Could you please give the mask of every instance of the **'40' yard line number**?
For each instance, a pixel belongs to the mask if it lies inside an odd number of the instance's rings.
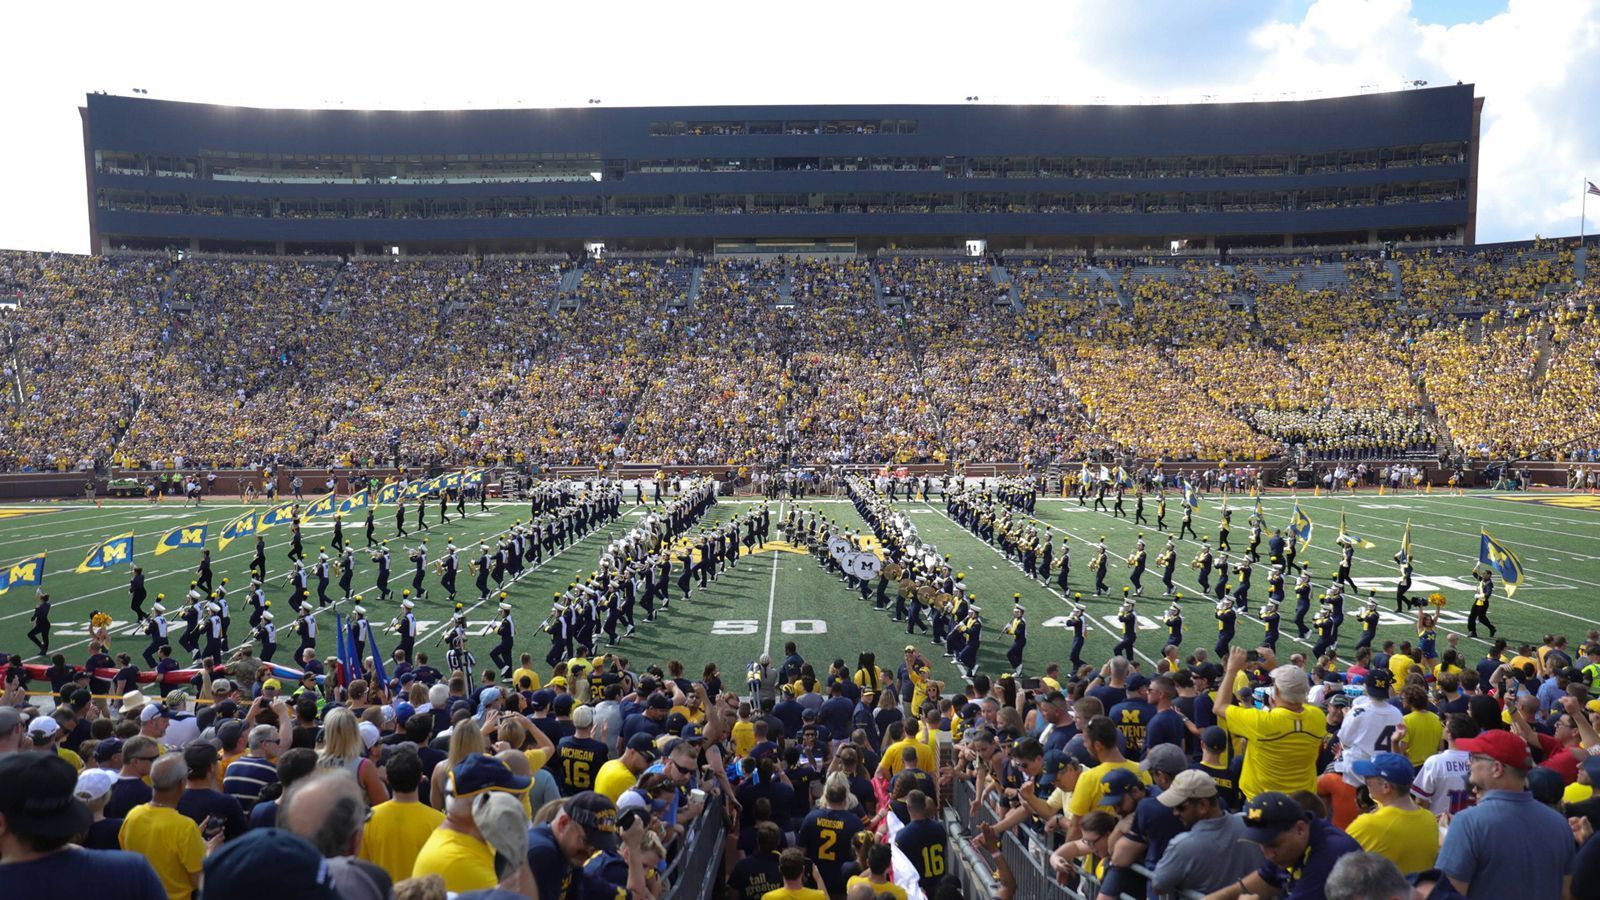
[[[756,634],[759,628],[758,620],[737,619],[739,620],[717,620],[712,624],[711,633],[718,636]],[[782,620],[780,627],[781,633],[801,635],[827,634],[827,624],[824,620],[800,619],[798,620]]]

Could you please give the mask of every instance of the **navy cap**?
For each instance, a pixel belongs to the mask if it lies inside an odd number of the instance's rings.
[[[1125,690],[1129,693],[1149,687],[1149,679],[1140,673],[1134,673],[1129,676],[1125,683]]]
[[[1245,804],[1243,811],[1246,838],[1257,843],[1268,843],[1296,823],[1307,819],[1307,814],[1301,806],[1286,794],[1279,792],[1265,792],[1257,795]]]
[[[554,692],[547,689],[541,689],[533,693],[529,700],[530,705],[537,710],[542,710],[548,708],[551,704],[555,696]]]
[[[1226,730],[1219,726],[1213,725],[1204,729],[1201,735],[1201,742],[1204,747],[1217,751],[1225,749],[1228,745],[1228,736]]]
[[[776,755],[778,750],[778,745],[772,741],[763,741],[752,747],[750,758],[757,760]]]
[[[563,693],[556,695],[551,704],[552,710],[556,716],[569,716],[574,708],[575,702],[572,695]]]
[[[1546,805],[1552,805],[1561,801],[1565,786],[1560,774],[1551,769],[1539,766],[1529,770],[1526,780],[1527,789],[1536,801]]]
[[[1600,755],[1591,754],[1585,757],[1581,764],[1581,770],[1588,774],[1592,785],[1600,785]]]
[[[1137,787],[1144,787],[1144,784],[1138,775],[1131,770],[1118,768],[1110,770],[1103,775],[1101,780],[1104,792],[1098,804],[1103,805],[1111,805],[1116,803],[1131,790]]]
[[[631,736],[626,745],[626,750],[632,750],[644,756],[647,761],[653,761],[659,757],[654,741],[648,734],[640,733]]]
[[[703,728],[702,724],[691,723],[684,726],[680,732],[679,737],[684,740],[693,742],[702,740],[704,739]]]
[[[1393,673],[1387,668],[1376,667],[1368,671],[1364,683],[1368,694],[1379,697],[1387,697],[1393,682]]]
[[[503,762],[493,757],[480,754],[471,754],[456,765],[449,773],[449,785],[452,795],[461,798],[471,797],[489,791],[502,791],[512,793],[521,793],[528,790],[532,782],[530,777],[517,775]]]
[[[123,741],[116,738],[111,738],[101,742],[95,747],[94,757],[96,761],[103,763],[108,761],[114,756],[121,752],[123,748]],[[1589,758],[1600,760],[1597,756]],[[1600,783],[1600,778],[1595,780]]]
[[[316,900],[340,900],[327,861],[313,845],[293,833],[275,828],[261,828],[252,830],[228,842],[204,861],[204,879],[206,895],[244,900],[280,900],[284,897],[309,898]]]
[[[1042,766],[1042,778],[1046,780],[1052,780],[1061,772],[1076,764],[1081,767],[1081,762],[1071,755],[1060,749],[1053,749],[1048,751],[1043,755]]]
[[[1352,763],[1352,771],[1359,777],[1376,777],[1389,782],[1399,788],[1409,788],[1413,781],[1415,773],[1413,767],[1406,756],[1390,752],[1383,752],[1374,755],[1371,759],[1358,759]]]
[[[609,798],[592,791],[586,791],[575,795],[566,801],[562,810],[570,819],[583,827],[588,842],[594,849],[605,852],[615,852],[619,844],[616,806]]]
[[[648,708],[659,710],[670,710],[672,706],[671,699],[663,694],[655,693],[650,696],[647,702]]]

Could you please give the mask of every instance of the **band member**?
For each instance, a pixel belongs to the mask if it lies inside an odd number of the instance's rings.
[[[1162,568],[1163,597],[1171,596],[1174,591],[1173,575],[1176,555],[1175,546],[1170,536],[1166,545],[1156,561]]]
[[[980,645],[982,626],[981,616],[976,607],[972,607],[966,620],[963,624],[964,640],[961,652],[955,661],[966,679],[971,680],[978,674],[978,654]]]
[[[337,564],[339,571],[339,587],[343,600],[350,601],[352,597],[352,586],[355,565],[352,546],[347,544],[343,547],[341,556]]]
[[[1231,546],[1229,542],[1229,537],[1231,529],[1231,510],[1224,508],[1221,512],[1221,519],[1219,523],[1218,539],[1217,548],[1219,552],[1226,552],[1231,551]]]
[[[1122,655],[1131,661],[1134,657],[1134,649],[1137,632],[1137,615],[1134,610],[1134,600],[1125,598],[1117,616],[1122,628],[1122,637],[1113,648],[1112,655]]]
[[[204,548],[196,570],[196,582],[202,590],[208,593],[213,589],[213,578],[209,548]]]
[[[205,608],[206,641],[201,655],[212,660],[220,660],[224,651],[224,633],[220,606],[213,602],[207,604]]]
[[[1237,614],[1233,604],[1227,601],[1218,603],[1215,614],[1218,626],[1218,636],[1213,652],[1220,658],[1227,658],[1235,632]]]
[[[164,619],[165,608],[158,595],[157,601],[152,605],[152,615],[144,619],[144,633],[150,637],[150,641],[142,654],[148,668],[154,669],[156,663],[155,656],[158,650],[168,642],[168,622]]]
[[[475,585],[480,595],[479,603],[487,601],[490,592],[489,585],[489,580],[493,563],[491,562],[489,549],[487,543],[480,543],[478,560],[471,565],[475,573]]]
[[[290,549],[287,558],[297,562],[303,562],[305,555],[303,549],[302,535],[298,518],[291,523]]]
[[[179,646],[193,655],[197,655],[200,643],[200,611],[196,604],[197,598],[197,592],[191,590],[186,596],[184,605],[180,611],[180,619],[184,625],[184,630],[179,641]]]
[[[330,564],[326,552],[326,548],[321,548],[317,562],[313,565],[313,573],[317,581],[317,594],[319,607],[326,607],[334,601],[327,596],[327,589],[330,582]]]
[[[398,622],[399,638],[397,649],[404,651],[405,659],[414,659],[414,646],[417,633],[417,623],[413,613],[414,603],[409,599],[404,599],[401,604],[402,612]]]
[[[410,533],[405,529],[406,507],[403,501],[396,503],[395,520],[395,526],[398,536],[406,536]]]
[[[317,631],[317,625],[310,608],[301,608],[297,614],[297,620],[291,627],[299,634],[300,642],[293,656],[297,660],[303,658],[305,649],[315,650]]]
[[[1085,618],[1085,608],[1081,603],[1081,594],[1074,594],[1074,609],[1067,617],[1067,623],[1073,633],[1073,642],[1069,658],[1075,672],[1085,665],[1081,655],[1085,640],[1086,623]]]
[[[427,540],[425,537],[422,544],[410,551],[409,556],[414,566],[411,592],[420,600],[426,599],[426,589],[424,588],[425,570],[427,559]]]
[[[448,601],[454,603],[456,598],[456,582],[459,563],[457,551],[452,542],[447,544],[446,552],[440,561],[441,565],[441,585],[446,592]]]
[[[142,608],[147,596],[145,585],[145,577],[141,566],[134,566],[128,589],[130,596],[132,612],[136,622],[142,625],[147,617]]]
[[[1214,559],[1208,540],[1202,538],[1200,550],[1191,562],[1191,567],[1197,571],[1198,582],[1202,592],[1207,593],[1211,590],[1210,579],[1214,564]]]
[[[365,542],[365,546],[369,548],[377,546],[378,542],[375,536],[375,510],[370,506],[366,513],[364,524]]]
[[[253,630],[253,635],[259,644],[260,649],[257,655],[263,663],[270,663],[277,647],[276,632],[271,611],[267,610],[262,615],[260,623]]]
[[[250,568],[253,576],[263,582],[267,581],[266,552],[263,537],[258,534],[255,539],[254,552]]]
[[[371,623],[366,617],[366,610],[358,600],[352,610],[349,625],[354,654],[358,667],[364,666],[366,655],[365,650],[371,639]]]
[[[1310,611],[1310,597],[1312,588],[1310,573],[1302,567],[1295,586],[1296,606],[1294,619],[1297,629],[1297,637],[1303,640],[1309,632],[1304,618]]]
[[[1472,573],[1478,582],[1467,621],[1468,635],[1477,638],[1477,626],[1480,622],[1489,629],[1491,637],[1496,636],[1496,628],[1488,617],[1494,587],[1493,574],[1487,570],[1475,567]]]
[[[1175,599],[1164,614],[1162,621],[1169,633],[1164,646],[1181,646],[1183,639],[1183,618],[1180,603]]]
[[[1359,650],[1364,647],[1370,648],[1376,636],[1380,615],[1378,610],[1376,597],[1370,595],[1361,611],[1358,612],[1356,617],[1361,626],[1361,634],[1354,649]]]
[[[1269,600],[1259,613],[1265,629],[1265,633],[1261,644],[1276,652],[1276,645],[1280,635],[1281,615],[1279,611],[1279,602],[1275,600]]]
[[[387,600],[393,593],[389,586],[390,574],[390,557],[387,542],[383,542],[377,551],[372,552],[372,558],[378,568],[376,582],[380,601]],[[408,659],[413,657],[408,654]]]
[[[1013,641],[1007,652],[1007,659],[1013,669],[1013,675],[1021,678],[1023,653],[1027,643],[1027,625],[1024,608],[1020,605],[1015,605],[1013,611],[1013,620],[1005,627],[1005,633],[1013,636]]]
[[[1134,590],[1134,596],[1142,596],[1142,578],[1146,569],[1146,550],[1141,536],[1134,552],[1128,559],[1128,563],[1131,569],[1130,580]]]
[[[1099,542],[1096,546],[1095,552],[1090,564],[1094,574],[1096,596],[1103,596],[1108,590],[1105,580],[1107,565],[1107,554],[1104,542],[1104,536],[1102,535]]]
[[[1159,493],[1157,499],[1157,514],[1156,527],[1158,531],[1165,532],[1166,527],[1165,522],[1165,518],[1167,511],[1167,502],[1164,493]]]
[[[491,660],[504,672],[504,680],[510,682],[515,659],[512,654],[512,648],[515,636],[515,625],[513,620],[511,603],[502,600],[498,606],[499,614],[495,627],[500,640],[490,653]]]
[[[289,607],[298,614],[304,601],[309,597],[307,581],[307,574],[302,563],[296,560],[294,569],[288,574],[291,585],[291,594],[288,601]]]
[[[49,648],[51,623],[49,617],[51,606],[48,594],[38,590],[36,594],[36,605],[31,614],[32,628],[27,634],[28,639],[34,643],[41,655],[48,655]]]
[[[1321,658],[1336,641],[1336,626],[1333,621],[1329,608],[1325,604],[1320,606],[1314,618],[1312,623],[1317,635],[1317,639],[1313,647],[1313,658]]]
[[[1059,567],[1056,581],[1059,589],[1063,593],[1067,592],[1070,574],[1070,537],[1064,534],[1059,563]]]
[[[1353,542],[1346,540],[1341,547],[1341,557],[1335,584],[1340,585],[1348,585],[1352,591],[1358,588],[1350,576],[1355,549]]]
[[[1144,510],[1145,504],[1145,497],[1143,488],[1136,490],[1135,501],[1135,513],[1134,520],[1135,524],[1139,524],[1148,525]]]
[[[333,531],[330,545],[334,547],[336,551],[344,551],[346,544],[343,534],[342,517],[342,513],[336,513],[334,518]]]

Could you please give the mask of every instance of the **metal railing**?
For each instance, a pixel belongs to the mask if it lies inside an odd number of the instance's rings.
[[[682,850],[668,867],[664,879],[668,886],[661,900],[708,900],[719,879],[725,845],[726,823],[720,803],[711,803],[691,825],[684,837]]]

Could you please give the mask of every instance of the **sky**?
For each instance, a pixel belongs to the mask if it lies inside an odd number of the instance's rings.
[[[1584,177],[1600,182],[1600,0],[1150,0],[989,3],[891,0],[794,4],[710,2],[577,4],[413,3],[357,4],[287,0],[265,6],[209,4],[168,12],[58,0],[8,5],[3,15],[9,40],[0,60],[0,179],[0,248],[86,252],[89,246],[79,107],[89,91],[128,94],[138,87],[154,98],[265,107],[454,108],[577,106],[594,97],[609,105],[927,102],[1048,103],[1245,101],[1350,94],[1426,81],[1434,85],[1468,82],[1485,98],[1478,204],[1480,242],[1577,234]]]

